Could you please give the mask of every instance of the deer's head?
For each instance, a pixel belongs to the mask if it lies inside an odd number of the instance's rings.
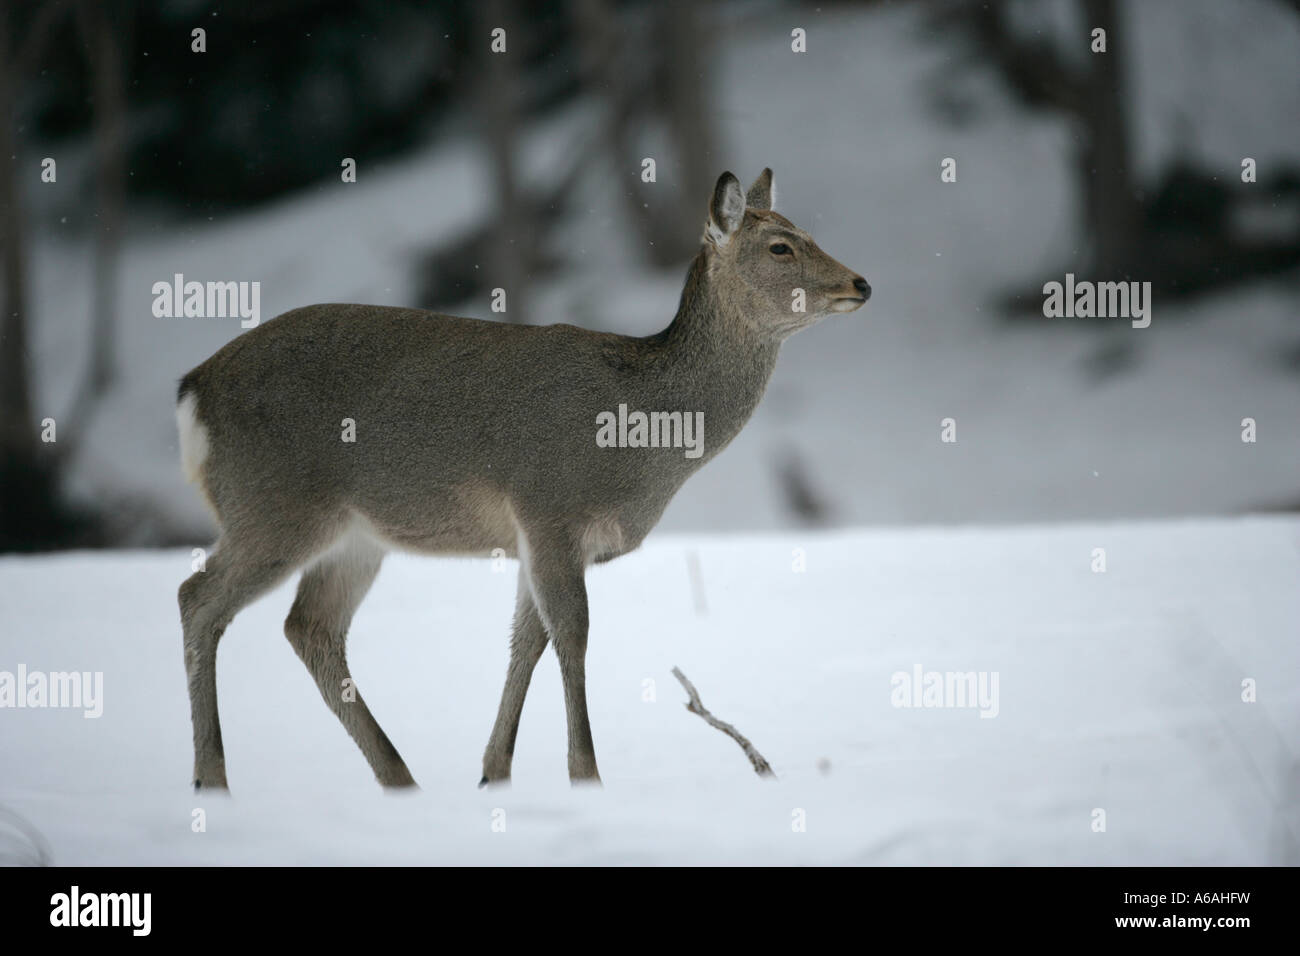
[[[765,168],[746,194],[734,174],[725,171],[716,184],[703,237],[709,280],[721,302],[735,311],[759,336],[781,340],[833,313],[852,312],[864,304],[872,292],[865,279],[824,252],[808,234],[773,209],[775,192],[771,170]]]

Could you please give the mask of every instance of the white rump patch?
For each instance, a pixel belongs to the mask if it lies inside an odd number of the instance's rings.
[[[184,395],[177,406],[176,413],[179,438],[181,467],[187,481],[192,483],[199,482],[201,468],[209,455],[209,444],[207,430],[197,416],[197,403],[193,392]]]

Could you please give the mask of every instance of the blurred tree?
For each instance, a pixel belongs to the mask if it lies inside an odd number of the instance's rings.
[[[204,215],[277,196],[337,174],[338,158],[363,152],[368,161],[402,150],[428,131],[428,122],[448,115],[455,101],[449,94],[469,68],[467,43],[474,7],[468,0],[264,0],[246,4],[144,3],[93,1],[88,15],[110,18],[119,55],[129,37],[132,55],[121,58],[126,126],[131,132],[126,159],[131,195],[154,197],[183,215]],[[94,109],[85,92],[96,87],[97,60],[82,63],[66,55],[82,40],[80,18],[60,22],[27,91],[33,135],[53,144],[81,137],[91,125]],[[200,26],[207,32],[207,53],[193,52],[190,32]]]
[[[484,294],[485,287],[511,287],[508,316],[512,321],[536,321],[522,297],[531,282],[562,263],[546,238],[569,207],[585,173],[596,167],[604,177],[613,174],[629,226],[641,238],[636,248],[654,266],[676,265],[693,256],[715,174],[714,137],[708,114],[711,97],[704,16],[698,4],[674,0],[649,5],[621,4],[613,0],[573,0],[537,21],[524,0],[484,0],[473,39],[480,57],[469,99],[481,106],[476,117],[489,147],[494,180],[493,217],[480,231],[430,251],[421,264],[418,303],[434,308]],[[521,135],[531,123],[546,119],[555,107],[580,101],[590,104],[593,120],[589,133],[566,149],[567,165],[548,176],[522,176]],[[654,151],[659,179],[654,187],[640,182],[641,162],[647,148],[646,130],[664,134]],[[488,53],[491,28],[507,25],[508,54]],[[485,261],[493,264],[487,274],[478,266]],[[652,42],[637,42],[648,32]]]
[[[716,148],[714,128],[707,115],[712,99],[706,38],[711,34],[701,10],[708,8],[691,0],[668,0],[653,7],[657,14],[653,46],[656,81],[649,101],[641,105],[652,113],[657,103],[669,132],[678,179],[675,196],[671,237],[660,235],[653,260],[666,265],[692,257],[698,249],[705,209],[719,171],[714,169]]]
[[[705,114],[711,101],[705,44],[707,25],[698,5],[684,0],[665,0],[649,10],[653,43],[639,42],[640,32],[630,28],[611,0],[573,0],[586,87],[601,99],[602,145],[622,185],[620,191],[627,216],[640,234],[647,259],[658,267],[676,264],[694,254],[698,238],[694,232],[714,183],[714,135]],[[639,180],[641,156],[637,149],[636,130],[665,128],[669,153],[655,157],[658,173],[677,172],[662,188],[648,192]]]
[[[41,441],[42,426],[34,413],[28,332],[29,308],[26,283],[27,243],[22,197],[23,179],[36,175],[32,157],[24,154],[14,134],[21,128],[20,105],[23,88],[50,37],[69,8],[67,1],[47,0],[43,3],[0,6],[0,244],[0,384],[0,551],[58,546],[86,540],[91,522],[64,503],[60,493],[61,468],[69,446]]]
[[[1041,20],[1041,12],[1007,0],[942,0],[931,22],[944,34],[958,37],[971,65],[992,66],[1019,102],[1031,110],[1065,113],[1078,123],[1074,161],[1080,214],[1092,246],[1090,275],[1115,279],[1125,275],[1132,263],[1132,249],[1139,213],[1139,200],[1133,179],[1124,86],[1126,41],[1117,21],[1116,0],[1075,0],[1072,21],[1087,27],[1070,38],[1074,50],[1067,50],[1058,36]],[[1097,27],[1105,31],[1105,53],[1090,52],[1089,33]]]
[[[527,280],[534,257],[535,232],[531,225],[530,204],[519,181],[519,138],[523,117],[520,111],[521,71],[517,65],[527,33],[511,0],[479,0],[476,41],[481,51],[478,63],[485,81],[480,85],[480,114],[491,159],[495,203],[488,241],[490,267],[486,277],[489,285],[506,291],[506,319],[521,323],[528,323]]]
[[[1280,234],[1255,234],[1246,223],[1262,209],[1295,207],[1297,169],[1277,166],[1248,190],[1227,188],[1220,170],[1199,168],[1183,151],[1170,156],[1149,182],[1139,182],[1133,164],[1128,104],[1132,102],[1126,58],[1129,37],[1118,0],[1067,0],[1059,4],[1034,4],[1005,0],[934,0],[929,21],[938,34],[956,42],[967,69],[992,68],[1020,104],[1031,110],[1062,114],[1074,120],[1077,132],[1072,166],[1088,255],[1066,268],[1095,280],[1145,280],[1165,298],[1193,295],[1212,288],[1294,268],[1300,263],[1300,219]],[[1012,313],[1039,313],[1042,293],[1035,287],[1011,292],[1007,304]],[[1093,52],[1094,30],[1105,30],[1105,52]],[[1189,5],[1187,15],[1195,16],[1198,9]]]
[[[122,237],[125,181],[125,102],[123,84],[126,56],[123,47],[129,44],[131,17],[129,0],[110,6],[95,0],[77,0],[76,18],[91,67],[91,98],[94,106],[93,127],[96,209],[92,319],[88,368],[82,386],[73,403],[72,421],[83,421],[94,403],[105,393],[114,377],[117,299],[117,277]]]

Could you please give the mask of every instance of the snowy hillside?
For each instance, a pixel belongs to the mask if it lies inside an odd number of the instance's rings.
[[[1072,130],[1015,109],[995,86],[958,72],[949,49],[925,34],[917,4],[892,7],[732,11],[717,38],[718,171],[730,167],[747,182],[767,164],[775,170],[782,209],[831,254],[870,279],[875,293],[867,308],[794,337],[785,348],[766,398],[748,429],[669,506],[663,528],[680,531],[779,529],[799,526],[777,473],[792,458],[832,525],[1031,521],[1226,513],[1294,506],[1300,491],[1300,387],[1293,366],[1300,304],[1293,279],[1259,283],[1182,306],[1156,301],[1149,330],[1103,332],[1081,320],[1006,329],[988,306],[1010,283],[1041,283],[1080,249],[1068,155]],[[63,423],[87,436],[72,485],[102,505],[125,495],[146,501],[203,544],[210,528],[197,496],[179,479],[172,405],[177,378],[240,332],[238,320],[157,319],[151,314],[152,284],[173,278],[261,281],[263,318],[312,302],[345,301],[411,305],[420,256],[481,224],[489,211],[486,159],[473,140],[428,146],[396,161],[362,165],[355,185],[326,182],[276,204],[216,222],[163,223],[138,213],[124,251],[120,281],[122,379],[91,422]],[[1247,152],[1267,171],[1297,151],[1294,127],[1274,119],[1294,114],[1294,88],[1274,78],[1292,75],[1300,45],[1295,16],[1268,0],[1200,4],[1194,19],[1168,15],[1185,0],[1155,0],[1133,6],[1134,147],[1144,170],[1176,151],[1229,174]],[[589,176],[555,247],[569,266],[530,293],[539,319],[644,335],[665,327],[674,310],[686,268],[650,273],[631,252],[619,201],[634,165]],[[89,248],[35,184],[33,191],[32,333],[40,417],[64,415],[85,360],[91,281]],[[529,176],[546,177],[587,134],[595,117],[579,109],[529,132],[524,166]],[[980,121],[960,128],[936,116],[931,93],[946,84],[973,91]],[[1097,354],[1123,344],[1137,362],[1130,374],[1099,381],[1088,372]],[[1194,93],[1196,142],[1178,141],[1178,111]],[[788,30],[794,21],[809,32],[809,55],[791,55]],[[487,318],[487,300],[438,303],[447,310]],[[957,183],[939,183],[939,162],[950,155],[960,162]],[[940,420],[957,420],[957,444],[939,443]],[[1258,443],[1240,442],[1240,421],[1258,422]],[[158,541],[154,528],[141,527],[137,542]]]
[[[553,654],[543,657],[525,708],[510,791],[478,791],[479,761],[504,679],[514,564],[392,556],[352,628],[353,675],[423,789],[410,797],[384,796],[280,632],[291,597],[289,584],[246,610],[226,633],[218,666],[221,712],[233,799],[189,792],[190,732],[175,593],[191,562],[187,551],[0,559],[0,672],[102,671],[102,716],[88,719],[77,709],[0,709],[0,802],[43,832],[57,863],[493,863],[1300,864],[1300,520],[1257,519],[654,539],[641,551],[589,573],[592,631],[588,667],[591,715],[605,789],[573,792],[566,785],[563,701]],[[996,676],[996,707],[894,707],[894,676],[919,670]],[[671,667],[680,665],[715,715],[736,725],[774,765],[778,781],[759,781],[733,742],[684,709]],[[688,553],[698,554],[701,588],[692,588]],[[1243,680],[1255,681],[1257,702],[1242,702]],[[1094,549],[1105,548],[1106,572],[1093,573]],[[194,809],[206,811],[206,832],[191,830]],[[0,829],[0,854],[14,852],[12,835]],[[1095,810],[1105,811],[1105,832],[1094,832]]]

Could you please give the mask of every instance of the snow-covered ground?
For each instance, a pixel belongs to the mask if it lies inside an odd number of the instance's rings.
[[[1008,330],[989,307],[1005,288],[1058,280],[1080,248],[1070,167],[1071,129],[1016,110],[994,85],[957,68],[949,47],[922,33],[919,4],[895,8],[734,8],[714,35],[717,92],[711,111],[724,147],[715,162],[749,180],[766,164],[775,168],[782,209],[835,256],[870,279],[875,295],[865,310],[828,321],[788,342],[763,405],[732,447],[684,488],[662,523],[675,531],[787,529],[800,524],[783,495],[776,462],[795,455],[836,525],[1040,521],[1232,513],[1293,506],[1300,497],[1300,379],[1284,358],[1297,352],[1300,299],[1294,279],[1255,284],[1183,305],[1155,301],[1150,329],[1098,331],[1095,320],[1046,320]],[[163,223],[138,215],[124,251],[120,290],[123,377],[91,422],[59,422],[87,436],[73,486],[102,505],[124,494],[150,501],[203,541],[208,524],[198,499],[180,480],[172,412],[176,379],[240,331],[238,320],[154,318],[151,285],[181,272],[190,279],[261,281],[263,318],[303,304],[333,300],[412,305],[418,256],[481,221],[489,209],[486,163],[474,142],[437,143],[390,162],[361,162],[356,184],[324,181],[284,201],[218,222]],[[1300,41],[1296,17],[1269,0],[1232,3],[1153,0],[1127,7],[1135,152],[1144,171],[1176,154],[1218,170],[1234,184],[1242,155],[1256,158],[1263,178],[1296,151],[1293,77]],[[672,189],[669,172],[654,187],[639,184],[639,158],[625,169],[587,175],[577,208],[550,250],[568,256],[572,266],[530,293],[540,322],[566,321],[639,335],[657,331],[671,319],[686,268],[648,273],[630,252],[616,192],[626,187]],[[85,362],[91,265],[78,224],[59,221],[50,186],[37,184],[32,198],[34,339],[39,417],[63,415]],[[593,116],[580,110],[530,132],[524,168],[542,177],[582,143]],[[967,126],[953,126],[935,115],[931,95],[942,87],[967,92],[981,113]],[[1088,373],[1090,356],[1116,345],[1132,346],[1138,363],[1130,374],[1098,381]],[[487,300],[439,306],[479,317],[490,316]],[[809,53],[789,52],[793,26],[808,30]],[[958,443],[940,443],[940,420],[956,419]],[[957,183],[938,181],[945,156],[958,161]],[[1240,441],[1241,420],[1258,422],[1258,443]]]
[[[0,709],[0,801],[44,832],[57,863],[1300,863],[1300,519],[1275,517],[1132,521],[1293,505],[1300,496],[1300,381],[1295,371],[1300,299],[1294,278],[1255,284],[1183,305],[1155,301],[1149,330],[1088,328],[1081,319],[1003,326],[989,306],[1005,287],[1059,279],[1079,247],[1069,166],[1070,129],[1017,111],[995,87],[957,69],[947,48],[922,35],[917,6],[730,8],[715,40],[717,164],[748,180],[766,164],[775,168],[782,210],[874,285],[869,306],[791,339],[758,414],[728,450],[686,485],[642,551],[591,572],[590,702],[604,791],[567,787],[562,696],[553,656],[542,659],[524,714],[511,791],[475,789],[504,674],[514,567],[394,555],[355,619],[351,655],[357,683],[424,789],[411,797],[384,796],[281,634],[288,585],[240,614],[223,641],[218,677],[232,800],[189,792],[190,730],[174,591],[190,570],[188,550],[0,559],[0,670],[103,672],[103,716],[58,709]],[[362,159],[356,185],[326,181],[278,203],[215,222],[164,223],[134,208],[120,276],[122,378],[89,423],[62,420],[84,362],[91,284],[83,214],[39,184],[30,204],[36,413],[86,437],[72,486],[104,505],[123,495],[148,502],[205,545],[208,525],[197,495],[181,482],[172,414],[175,380],[240,331],[237,320],[154,318],[151,285],[180,271],[189,279],[261,281],[263,318],[312,301],[412,304],[419,256],[479,224],[489,209],[485,159],[473,142],[437,142],[387,163]],[[1294,15],[1268,0],[1217,3],[1153,0],[1129,7],[1136,160],[1148,172],[1176,151],[1235,180],[1242,155],[1256,158],[1262,177],[1296,152],[1293,75],[1300,38]],[[648,273],[629,248],[616,194],[639,167],[587,175],[576,211],[554,242],[572,264],[529,293],[539,319],[645,335],[670,320],[685,269]],[[916,669],[997,675],[997,717],[966,708],[894,708],[890,677]],[[777,768],[778,782],[759,782],[734,743],[683,709],[671,667],[682,667],[716,715],[737,725]],[[529,131],[524,167],[535,177],[559,167],[593,118],[581,108]],[[784,499],[775,462],[795,455],[840,532],[804,532]],[[968,92],[982,112],[967,126],[948,125],[930,106],[944,84]],[[1090,358],[1120,344],[1138,359],[1131,373],[1098,380]],[[487,301],[441,304],[449,311],[488,317]],[[688,573],[693,552],[703,573],[702,612]],[[808,30],[809,53],[789,52],[792,27]],[[958,183],[939,183],[942,158],[958,160]],[[957,443],[938,441],[944,417],[957,419]],[[1258,442],[1239,440],[1245,417],[1258,422]],[[1094,548],[1106,549],[1106,573],[1093,573]],[[1242,681],[1256,681],[1257,702],[1243,702]]]
[[[572,791],[566,783],[563,699],[553,654],[542,658],[524,711],[511,790],[478,791],[479,763],[505,674],[514,564],[392,556],[354,622],[350,652],[357,684],[424,789],[407,797],[384,796],[280,631],[292,595],[288,584],[240,614],[223,640],[217,675],[232,799],[191,792],[189,718],[174,592],[191,564],[187,550],[0,559],[0,671],[102,671],[102,717],[55,709],[0,709],[0,802],[42,831],[58,864],[404,863],[1300,864],[1300,519],[1248,519],[657,538],[635,554],[589,572],[592,632],[588,662],[590,709],[605,789]],[[915,670],[997,675],[996,717],[972,708],[895,708],[892,675]],[[733,742],[684,709],[671,667],[680,665],[716,716],[734,723],[775,766],[777,782],[759,781]],[[691,588],[689,553],[698,555],[701,589]],[[1106,572],[1093,572],[1094,548],[1105,548]],[[195,809],[206,811],[205,832],[191,829]],[[1242,701],[1245,680],[1255,681],[1256,702]]]

